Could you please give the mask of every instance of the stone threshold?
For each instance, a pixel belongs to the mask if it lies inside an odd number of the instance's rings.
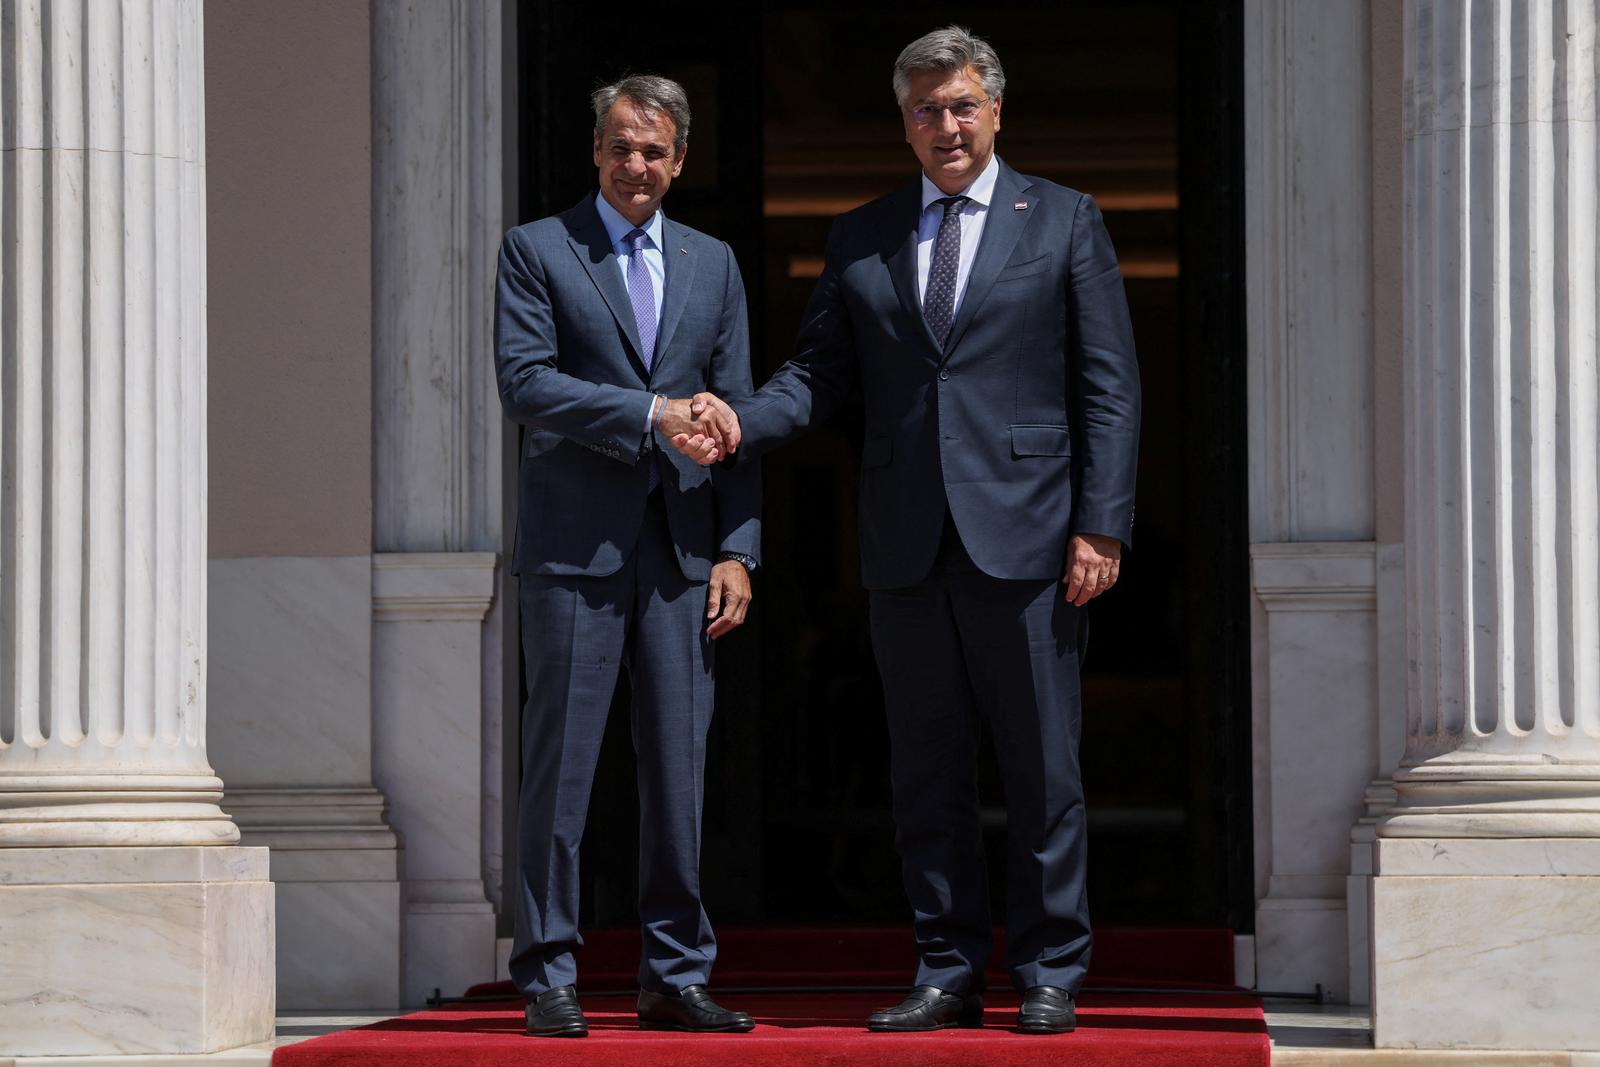
[[[1406,1049],[1375,1049],[1372,1045],[1371,1010],[1364,1006],[1318,1005],[1269,1000],[1265,1002],[1265,1015],[1272,1044],[1271,1063],[1275,1067],[1482,1067],[1600,1067],[1600,1051],[1522,1051]]]
[[[1600,1052],[1456,1050],[1352,1049],[1283,1048],[1274,1045],[1271,1055],[1272,1067],[1358,1067],[1506,1067],[1600,1067]]]

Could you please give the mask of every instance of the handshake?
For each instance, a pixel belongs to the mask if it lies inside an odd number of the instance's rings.
[[[700,465],[712,464],[737,450],[741,435],[738,417],[732,408],[714,394],[701,392],[688,399],[664,399],[657,412],[654,429],[669,440],[675,449]]]

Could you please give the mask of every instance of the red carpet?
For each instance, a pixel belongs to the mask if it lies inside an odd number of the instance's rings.
[[[808,1067],[816,1065],[947,1067],[1020,1067],[1069,1063],[1076,1067],[1175,1067],[1267,1067],[1268,1041],[1258,1001],[1247,995],[1171,995],[1085,994],[1079,1008],[1079,1029],[1073,1034],[1039,1037],[1014,1033],[1015,994],[989,996],[985,1029],[902,1035],[869,1034],[862,1027],[867,1013],[885,1004],[884,995],[859,993],[825,995],[728,993],[720,998],[727,1006],[751,1012],[757,1018],[757,1030],[743,1035],[694,1035],[642,1032],[636,1028],[631,997],[586,998],[592,1033],[585,1039],[543,1039],[524,1036],[519,1002],[419,1013],[356,1030],[338,1033],[277,1049],[272,1067],[576,1067],[594,1065],[636,1065],[654,1067]]]
[[[721,1002],[756,1016],[756,1031],[742,1035],[694,1035],[641,1032],[635,1024],[632,995],[583,995],[591,1036],[573,1041],[524,1036],[520,1000],[453,1005],[283,1047],[274,1053],[273,1067],[587,1067],[599,1065],[635,1067],[798,1067],[819,1064],[835,1067],[1025,1067],[1071,1063],[1075,1067],[1267,1067],[1270,1047],[1258,999],[1245,993],[1202,992],[1231,985],[1232,938],[1225,930],[1097,931],[1094,974],[1079,1003],[1079,1028],[1074,1034],[1040,1037],[1014,1032],[1017,997],[1000,981],[987,997],[985,1029],[904,1035],[871,1034],[864,1030],[865,1015],[898,999],[894,993],[737,992],[737,986],[843,984],[905,986],[910,974],[908,934],[878,930],[730,931],[723,937],[714,986]],[[580,991],[633,987],[638,934],[609,931],[587,936]],[[1157,984],[1170,989],[1145,993],[1097,992],[1091,986]],[[505,988],[498,983],[473,989],[477,995]],[[1193,986],[1194,992],[1171,992],[1171,986]]]

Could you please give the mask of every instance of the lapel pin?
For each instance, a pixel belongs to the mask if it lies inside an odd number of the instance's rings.
[[[680,248],[679,250],[681,254],[687,255],[688,254],[687,249],[683,248]]]
[[[1013,207],[1015,211],[1023,211],[1028,209],[1028,202],[1024,200],[1014,201]]]

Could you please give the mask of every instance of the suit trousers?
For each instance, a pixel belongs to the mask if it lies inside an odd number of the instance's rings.
[[[644,942],[639,975],[641,988],[666,993],[709,980],[716,942],[700,899],[699,863],[706,740],[713,710],[712,647],[705,630],[706,583],[685,579],[675,554],[659,489],[652,493],[635,550],[616,573],[599,577],[523,575],[520,598],[528,696],[522,715],[522,773],[518,810],[518,904],[510,969],[513,980],[526,998],[575,982],[579,908],[579,852],[597,759],[620,667],[628,668],[633,690],[631,713],[640,809],[639,912]]]
[[[990,730],[1000,768],[1007,812],[1006,970],[1017,989],[1050,984],[1077,994],[1087,970],[1091,941],[1086,891],[1086,824],[1078,756],[1081,722],[1079,666],[1088,635],[1084,610],[1067,602],[1059,580],[1003,580],[986,575],[973,563],[947,513],[938,556],[930,574],[916,585],[870,593],[871,633],[886,697],[896,840],[920,958],[915,982],[962,994],[981,989],[992,942],[992,925],[976,783],[976,757],[980,719]]]

